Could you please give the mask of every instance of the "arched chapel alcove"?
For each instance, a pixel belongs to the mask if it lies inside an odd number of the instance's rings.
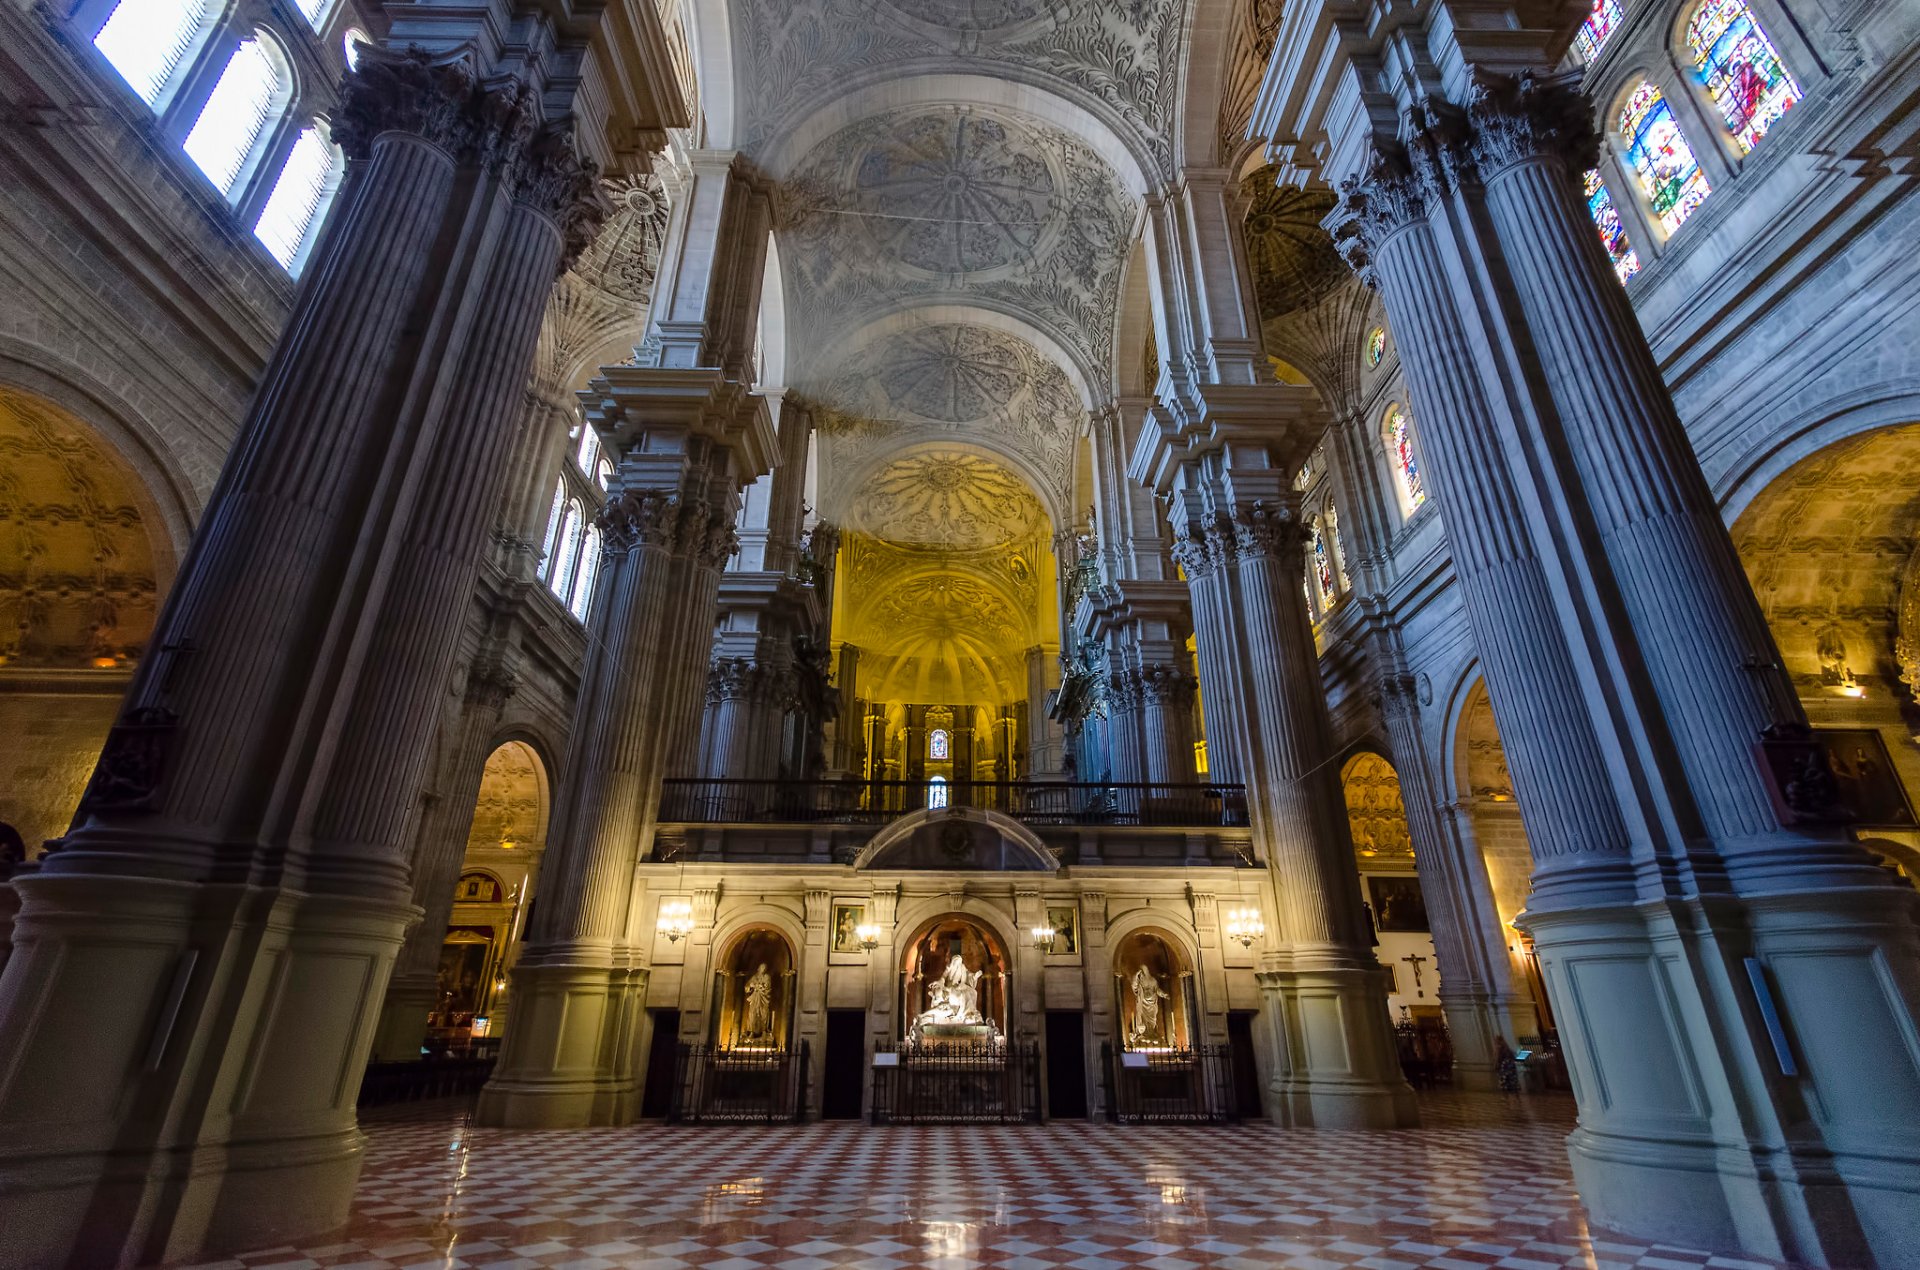
[[[767,926],[752,926],[733,937],[718,961],[714,977],[713,1044],[721,1051],[771,1051],[787,1049],[791,1046],[797,964],[793,947],[782,933]]]
[[[1191,964],[1181,951],[1178,942],[1164,931],[1144,927],[1130,933],[1116,943],[1112,953],[1113,983],[1123,1048],[1141,1052],[1191,1051],[1196,1040],[1198,1003],[1194,994],[1194,976]]]

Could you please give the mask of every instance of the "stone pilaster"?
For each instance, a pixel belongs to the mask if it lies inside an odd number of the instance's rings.
[[[353,1101],[384,989],[412,907],[404,835],[454,656],[458,613],[471,592],[548,286],[598,221],[592,174],[574,158],[569,133],[543,121],[540,89],[516,79],[488,79],[470,55],[366,54],[349,78],[333,134],[350,158],[345,187],[160,623],[62,852],[15,883],[21,905],[0,1011],[15,1058],[0,1087],[0,1225],[23,1262],[168,1260],[319,1235],[343,1222],[360,1162]]]
[[[589,614],[590,637],[539,906],[514,975],[515,1022],[478,1113],[489,1124],[550,1127],[622,1122],[635,1114],[636,1072],[620,1055],[631,1053],[639,1003],[624,993],[621,971],[650,944],[650,931],[629,929],[633,864],[649,850],[663,777],[697,735],[722,567],[733,550],[738,491],[770,462],[772,436],[765,405],[719,371],[609,367],[588,393],[590,418],[622,456],[601,526],[604,553]]]
[[[1210,736],[1211,750],[1235,747],[1246,777],[1257,845],[1270,873],[1279,924],[1264,965],[1274,1022],[1294,1063],[1277,1072],[1270,1098],[1277,1119],[1329,1127],[1387,1127],[1414,1119],[1411,1095],[1401,1076],[1386,1004],[1386,983],[1366,925],[1315,646],[1297,574],[1305,530],[1291,485],[1292,456],[1237,443],[1184,466],[1171,496],[1176,558],[1188,578],[1202,667],[1232,665],[1238,672],[1228,684],[1206,683],[1207,701],[1228,692],[1237,694],[1238,731]],[[1282,392],[1259,390],[1208,403],[1220,415],[1235,415],[1259,398],[1272,398],[1258,414],[1294,448],[1309,428],[1288,429]]]

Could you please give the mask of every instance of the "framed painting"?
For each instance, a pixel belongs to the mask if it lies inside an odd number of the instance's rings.
[[[1425,932],[1431,930],[1423,895],[1417,878],[1412,876],[1368,875],[1366,879],[1376,928],[1380,932]]]

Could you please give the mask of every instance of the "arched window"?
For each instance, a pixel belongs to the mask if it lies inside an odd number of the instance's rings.
[[[1709,195],[1710,188],[1662,93],[1650,83],[1643,80],[1633,91],[1619,113],[1620,130],[1626,141],[1628,158],[1653,211],[1669,234],[1676,230]]]
[[[1687,25],[1687,41],[1698,73],[1744,155],[1754,149],[1769,130],[1800,98],[1800,90],[1744,0],[1704,0]]]
[[[596,464],[594,476],[599,488],[604,492],[609,488],[614,469],[610,460],[603,455]]]
[[[1395,475],[1404,515],[1409,515],[1427,501],[1423,478],[1411,438],[1410,420],[1402,407],[1396,403],[1388,407],[1383,424],[1383,434]]]
[[[1618,278],[1623,283],[1639,270],[1640,263],[1628,240],[1620,215],[1598,171],[1590,169],[1583,175],[1583,187],[1590,213]]]
[[[1310,558],[1311,571],[1318,591],[1319,606],[1323,611],[1331,609],[1337,596],[1337,582],[1323,524],[1320,518],[1316,517],[1311,521]]]
[[[946,808],[949,804],[949,795],[948,782],[944,776],[935,775],[928,779],[927,804],[929,809]]]
[[[544,537],[541,551],[549,573],[551,572],[551,563],[565,510],[566,498],[565,482],[562,478],[556,482],[556,488],[547,528]]]
[[[303,130],[283,166],[253,232],[283,268],[296,275],[324,217],[325,208],[334,191],[341,164],[341,154],[314,123]]]
[[[121,0],[92,40],[96,48],[149,106],[154,105],[196,36],[207,26],[211,7],[203,0]]]
[[[568,606],[574,617],[585,622],[600,558],[600,534],[598,527],[588,527],[584,540],[582,557],[573,586],[573,594]]]
[[[1311,620],[1317,621],[1321,615],[1321,607],[1316,605],[1314,594],[1315,589],[1312,564],[1310,558],[1303,571],[1302,586],[1306,610]]]
[[[577,571],[584,528],[584,510],[579,500],[571,500],[568,505],[557,549],[549,562],[549,590],[564,603],[570,602],[573,582]]]
[[[221,193],[233,197],[238,177],[274,114],[283,107],[290,87],[278,56],[258,34],[240,44],[228,62],[182,147]]]
[[[334,0],[294,0],[295,6],[315,32],[322,31],[333,7]]]
[[[1338,524],[1336,506],[1330,497],[1325,504],[1323,516],[1327,531],[1328,543],[1339,591],[1343,594],[1351,585],[1345,565],[1345,551]]]
[[[930,731],[928,739],[928,759],[944,761],[950,759],[950,739],[948,731],[942,728],[935,728]]]
[[[593,473],[600,450],[597,434],[590,423],[583,420],[580,425],[580,436],[576,453],[576,465],[583,474]]]
[[[1624,14],[1620,0],[1595,0],[1593,8],[1575,36],[1575,47],[1580,63],[1590,63],[1598,54],[1609,37],[1622,21]]]
[[[349,70],[356,69],[360,52],[359,45],[372,43],[371,39],[364,30],[354,27],[346,31],[343,37],[343,52],[346,65]]]

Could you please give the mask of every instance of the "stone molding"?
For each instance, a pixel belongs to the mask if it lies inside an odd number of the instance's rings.
[[[1259,558],[1275,558],[1284,562],[1288,556],[1304,548],[1309,536],[1308,527],[1296,509],[1262,501],[1255,501],[1224,510],[1216,510],[1177,527],[1172,553],[1190,580],[1199,580],[1228,565]]]
[[[379,136],[396,131],[412,135],[448,153],[456,163],[500,174],[513,200],[552,219],[563,236],[561,272],[565,271],[591,242],[610,211],[594,164],[576,154],[570,120],[544,121],[538,94],[516,78],[491,84],[481,79],[469,54],[438,57],[415,46],[399,53],[368,47],[344,79],[341,100],[332,125],[332,137],[352,162],[368,159]]]
[[[679,490],[637,489],[610,498],[595,521],[602,534],[603,550],[610,554],[623,554],[640,547],[657,547],[690,555],[707,568],[721,568],[737,548],[737,534],[731,520],[716,513],[705,500],[685,497]]]

